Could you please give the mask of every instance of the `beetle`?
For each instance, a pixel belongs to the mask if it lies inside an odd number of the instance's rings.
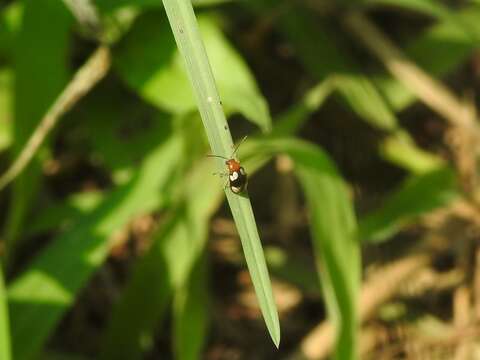
[[[219,155],[207,155],[210,157],[218,157],[226,160],[225,164],[228,170],[228,184],[231,191],[236,194],[239,194],[245,191],[247,186],[248,180],[247,174],[244,168],[240,164],[240,162],[235,159],[234,156],[239,147],[247,137],[245,136],[236,147],[231,155],[230,159]]]

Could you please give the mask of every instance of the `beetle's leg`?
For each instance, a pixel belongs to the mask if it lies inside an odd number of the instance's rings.
[[[225,177],[226,175],[227,177],[229,173],[227,172],[214,172],[213,175],[219,175],[221,179],[222,178]]]

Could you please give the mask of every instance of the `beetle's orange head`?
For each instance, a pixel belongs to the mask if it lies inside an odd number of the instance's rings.
[[[225,162],[228,168],[229,172],[232,172],[239,171],[240,167],[240,163],[234,159],[230,159]]]

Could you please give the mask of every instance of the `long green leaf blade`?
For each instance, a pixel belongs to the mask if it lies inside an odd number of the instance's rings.
[[[214,154],[220,155],[228,158],[232,156],[233,143],[216,87],[214,79],[198,28],[191,2],[187,0],[163,0],[164,5],[179,49],[185,61],[188,75],[194,90],[198,106],[211,148]],[[265,322],[274,343],[278,347],[280,340],[280,330],[278,316],[274,301],[269,277],[249,197],[236,195],[226,188],[226,194],[242,243],[249,270]],[[224,161],[218,160],[218,166],[221,171],[225,169]]]
[[[269,139],[256,142],[257,153],[286,153],[291,157],[295,165],[294,170],[299,179],[309,206],[312,232],[318,268],[329,317],[336,329],[337,340],[336,351],[336,359],[356,359],[358,340],[358,314],[357,303],[360,280],[360,258],[359,243],[356,237],[357,226],[353,208],[342,179],[329,157],[318,146],[294,139]]]
[[[164,12],[149,12],[139,17],[132,29],[120,43],[115,52],[114,67],[123,79],[142,97],[147,101],[169,112],[181,114],[188,113],[197,107],[194,95],[185,71],[182,60],[171,37],[169,24],[163,13]],[[207,50],[211,57],[212,67],[224,107],[231,113],[240,113],[264,130],[269,130],[271,126],[271,121],[267,105],[257,86],[251,73],[241,57],[231,45],[221,31],[216,21],[212,17],[202,16],[199,20],[199,28]]]

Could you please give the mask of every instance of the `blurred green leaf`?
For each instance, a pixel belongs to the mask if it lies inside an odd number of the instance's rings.
[[[165,114],[150,108],[145,109],[144,104],[137,99],[131,100],[129,98],[125,99],[126,93],[112,88],[108,88],[109,99],[108,103],[101,97],[91,98],[88,104],[88,120],[83,120],[87,126],[82,128],[84,132],[84,136],[92,147],[92,152],[95,159],[101,163],[111,171],[113,179],[117,184],[124,182],[134,175],[136,167],[141,161],[143,156],[157,146],[159,137],[162,133]],[[91,129],[95,129],[95,137],[89,136]],[[86,115],[81,113],[78,119],[83,119]]]
[[[376,5],[391,6],[415,11],[436,17],[445,19],[449,19],[451,14],[452,10],[442,4],[441,2],[433,0],[364,0],[362,1],[365,5],[376,6]]]
[[[182,218],[176,213],[164,223],[160,231],[155,237],[154,242],[146,255],[137,262],[132,272],[127,286],[119,300],[115,305],[107,328],[102,351],[99,359],[114,359],[118,358],[141,359],[144,351],[148,350],[148,344],[145,344],[145,339],[151,338],[161,319],[173,291],[167,262],[163,253],[163,243],[189,237],[185,226],[180,226]],[[178,254],[182,254],[179,250]]]
[[[386,138],[380,145],[380,154],[387,160],[415,174],[422,174],[439,168],[445,165],[445,161],[437,155],[419,148],[407,132],[398,131]]]
[[[186,182],[181,185],[181,203],[173,209],[172,213],[153,240],[153,244],[147,254],[137,263],[123,295],[114,310],[106,334],[106,339],[101,358],[108,359],[123,357],[131,359],[141,358],[142,350],[142,337],[151,337],[156,327],[160,322],[168,301],[177,289],[184,293],[188,288],[187,280],[191,276],[192,268],[203,252],[208,232],[208,220],[218,206],[221,199],[222,187],[212,183],[212,178],[204,174],[211,174],[211,166],[204,160],[203,165],[195,168],[194,172],[188,176]],[[204,342],[199,336],[196,341]],[[148,298],[141,295],[148,293]],[[181,337],[180,342],[185,341]]]
[[[102,192],[89,191],[75,194],[70,196],[60,202],[47,206],[40,212],[35,215],[24,232],[24,236],[30,236],[37,233],[40,233],[54,229],[59,229],[64,230],[73,225],[74,221],[80,219],[89,212],[96,208],[100,204],[103,199],[104,195]]]
[[[304,123],[308,120],[310,115],[320,107],[334,89],[333,82],[329,77],[310,89],[302,96],[300,100],[295,103],[282,113],[278,115],[273,124],[272,130],[268,136],[272,138],[293,135],[299,131]],[[250,174],[262,167],[271,158],[271,154],[256,154],[256,149],[252,148],[253,143],[247,140],[238,151],[243,164],[245,164]]]
[[[14,107],[15,120],[12,124],[14,141],[12,148],[13,158],[19,153],[36,126],[67,82],[68,75],[67,71],[69,31],[72,19],[62,2],[53,0],[42,1],[32,0],[25,0],[21,30],[16,38],[14,62],[15,80]],[[7,255],[12,255],[15,242],[27,211],[28,205],[32,200],[40,183],[38,163],[33,162],[16,180],[13,184],[13,192],[5,228]]]
[[[196,109],[196,103],[188,80],[184,70],[184,65],[176,49],[174,40],[171,36],[169,24],[162,12],[149,12],[139,18],[131,31],[119,45],[116,50],[115,63],[115,68],[123,79],[146,100],[163,109],[175,113],[186,113]],[[207,17],[202,17],[199,21],[200,29],[208,52],[211,59],[211,64],[223,103],[227,111],[240,113],[264,130],[269,130],[271,121],[266,103],[259,91],[251,74],[243,60],[231,46],[213,21]]]
[[[319,274],[329,316],[337,331],[336,359],[356,359],[358,339],[358,320],[357,303],[359,294],[360,274],[360,255],[359,244],[356,237],[357,226],[353,209],[344,182],[329,157],[318,146],[294,139],[271,139],[256,142],[258,152],[277,153],[286,153],[291,157],[295,165],[294,170],[304,191],[310,214],[310,222]]]
[[[328,78],[310,89],[305,93],[299,101],[277,117],[271,132],[270,136],[284,136],[291,135],[298,131],[303,124],[307,121],[310,114],[317,110],[334,90],[334,85],[332,79]]]
[[[205,252],[203,255],[199,256],[196,263],[190,272],[190,276],[183,286],[178,289],[175,295],[174,302],[174,329],[175,349],[176,359],[181,360],[194,360],[202,358],[202,351],[205,341],[207,333],[208,309],[209,303],[207,275],[207,260]]]
[[[155,0],[96,0],[96,4],[100,10],[106,12],[110,12],[116,9],[123,7],[130,6],[134,6],[140,8],[154,8],[162,6],[161,1]],[[210,6],[230,2],[235,0],[192,0],[192,4],[195,6]]]
[[[393,130],[397,128],[397,121],[394,115],[369,78],[360,72],[354,73],[335,75],[334,80],[337,90],[357,114],[374,127],[385,130]]]
[[[12,69],[4,68],[0,70],[0,152],[4,151],[4,150],[10,146],[12,142],[11,125],[13,120],[12,107],[13,79],[13,74],[11,70]]]
[[[454,171],[448,168],[441,168],[424,174],[410,177],[394,192],[386,199],[384,205],[377,210],[363,217],[360,222],[359,229],[359,239],[371,242],[379,242],[387,240],[404,226],[420,216],[440,207],[447,205],[459,195]]]
[[[411,60],[424,69],[427,69],[430,74],[440,77],[455,69],[459,65],[467,60],[474,50],[479,48],[479,43],[476,39],[480,38],[480,23],[477,21],[480,16],[480,8],[476,7],[470,7],[454,15],[466,26],[461,27],[450,21],[445,21],[433,26],[420,35],[415,38],[411,43],[407,45],[405,51]],[[392,107],[397,111],[403,110],[417,99],[412,93],[396,80],[387,75],[379,75],[374,77],[375,82]],[[464,28],[468,26],[468,31]]]
[[[285,280],[298,287],[304,292],[314,294],[318,294],[319,290],[318,285],[318,276],[315,272],[314,263],[311,267],[306,264],[303,256],[299,256],[279,247],[269,246],[265,248],[265,254],[268,266],[274,276],[280,279]]]
[[[394,115],[369,78],[352,62],[351,57],[344,53],[340,47],[341,41],[329,28],[315,20],[312,16],[296,8],[283,16],[282,28],[286,33],[301,60],[309,72],[318,80],[323,80],[331,76],[335,88],[350,107],[354,111],[362,118],[373,126],[382,129],[391,130],[397,127],[397,121]]]
[[[15,46],[15,39],[21,27],[21,22],[24,8],[23,3],[19,1],[16,1],[11,3],[0,11],[0,57],[5,57],[9,60],[12,60],[13,53]]]
[[[36,355],[64,312],[73,302],[76,294],[85,284],[92,273],[104,260],[111,244],[108,240],[114,231],[119,230],[135,215],[150,211],[168,196],[164,187],[168,184],[181,156],[181,143],[177,135],[165,139],[170,133],[166,128],[163,139],[159,139],[160,146],[147,157],[133,179],[127,184],[116,189],[94,210],[77,222],[75,226],[64,234],[57,237],[8,288],[12,322],[12,340],[15,359],[30,359]],[[37,325],[32,328],[32,323]]]
[[[3,270],[3,265],[0,261],[0,359],[5,360],[11,360],[10,325],[8,309],[7,302],[7,295],[4,283]]]

